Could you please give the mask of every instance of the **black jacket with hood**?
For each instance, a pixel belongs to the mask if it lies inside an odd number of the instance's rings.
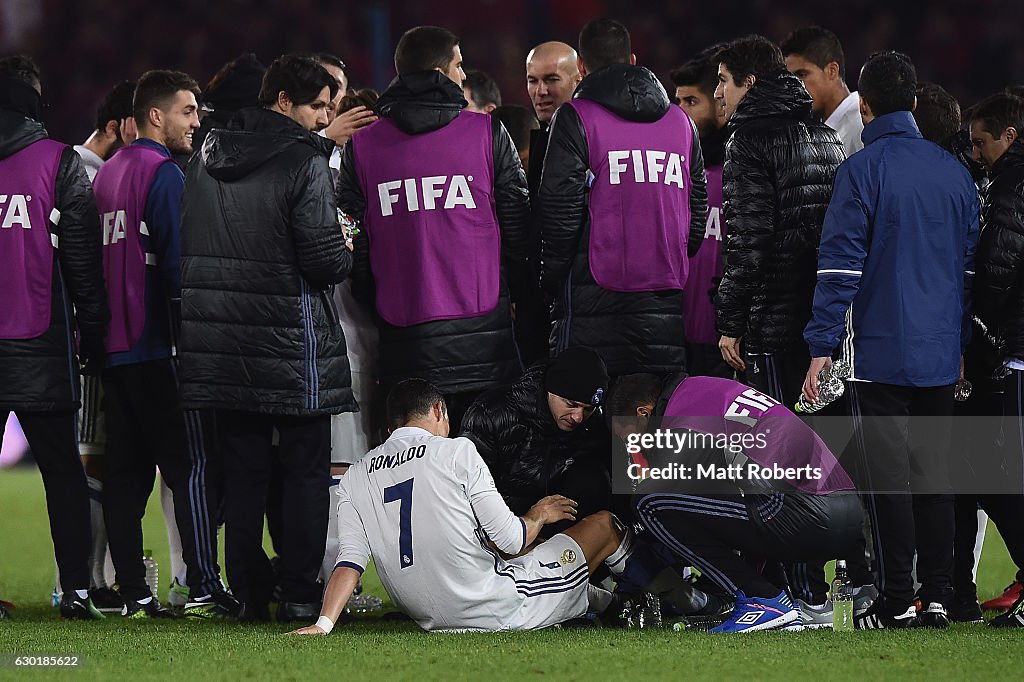
[[[570,105],[561,106],[552,121],[537,206],[542,244],[541,283],[545,293],[554,298],[550,347],[556,353],[572,344],[583,344],[601,353],[611,375],[645,372],[663,373],[685,369],[686,363],[681,291],[625,293],[606,290],[594,282],[589,263],[589,231],[587,175],[589,164],[588,144],[580,116]],[[672,106],[662,85],[647,68],[615,63],[585,77],[572,97],[593,101],[628,121],[642,123],[660,120]],[[706,225],[707,199],[703,160],[696,128],[689,157],[691,182],[689,250],[694,254],[702,242]]]
[[[105,358],[103,344],[110,318],[102,266],[102,241],[98,214],[91,185],[79,155],[70,147],[66,147],[61,156],[55,181],[55,207],[60,213],[58,224],[48,226],[58,240],[52,279],[51,321],[47,330],[36,338],[20,340],[0,339],[0,413],[12,410],[51,412],[74,410],[79,404],[79,371],[74,338],[76,323],[80,335],[83,352],[90,351],[90,362],[102,363]],[[36,142],[49,137],[43,125],[19,112],[0,107],[0,162]]]
[[[981,217],[982,229],[976,255],[977,274],[973,299],[977,315],[996,339],[1001,357],[1024,360],[1024,141],[1017,139],[993,165],[990,175],[991,181],[984,192]]]
[[[492,124],[495,209],[500,230],[502,280],[498,304],[492,312],[477,317],[427,322],[407,327],[396,327],[377,318],[380,334],[380,377],[386,387],[411,376],[426,379],[447,393],[466,393],[512,382],[521,371],[512,328],[511,305],[524,291],[530,210],[526,179],[514,145],[500,121],[494,117]],[[399,129],[410,135],[428,134],[451,123],[466,105],[461,88],[438,71],[424,71],[398,76],[376,102],[378,116],[392,120]],[[337,191],[339,208],[360,222],[364,220],[367,199],[359,183],[352,144],[344,146]],[[369,242],[373,236],[364,232],[354,240],[353,295],[375,313],[375,285],[369,257]],[[453,254],[457,254],[460,245],[451,244]]]
[[[830,200],[835,172],[846,157],[837,133],[816,119],[811,108],[812,101],[801,81],[787,72],[759,79],[740,102],[728,125],[732,134],[727,144],[723,176],[723,219],[729,227],[725,246],[726,268],[719,289],[717,305],[717,328],[721,335],[744,338],[747,353],[772,353],[805,346],[802,333],[811,316],[811,305],[816,284],[817,252],[825,213]]]
[[[522,514],[543,497],[556,491],[552,485],[574,462],[583,462],[597,469],[609,469],[611,436],[606,429],[601,412],[596,412],[572,432],[560,431],[549,408],[545,380],[548,361],[534,365],[510,387],[496,388],[485,393],[474,402],[462,419],[460,436],[471,439],[491,472],[498,490],[515,513]]]
[[[333,414],[358,410],[353,396],[344,336],[333,301],[332,285],[343,281],[351,269],[352,259],[339,226],[327,160],[334,143],[310,133],[286,116],[262,108],[243,109],[225,130],[213,129],[187,167],[182,216],[182,266],[181,399],[185,407],[225,409],[295,416]]]

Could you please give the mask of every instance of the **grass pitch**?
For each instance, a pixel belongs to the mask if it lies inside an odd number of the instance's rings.
[[[721,636],[660,631],[574,630],[522,633],[446,635],[421,633],[414,625],[366,617],[339,628],[327,638],[284,638],[285,626],[174,621],[128,622],[115,616],[99,623],[62,622],[48,600],[53,581],[53,562],[40,477],[34,469],[0,470],[0,597],[16,604],[13,621],[0,621],[0,666],[5,654],[80,655],[84,665],[68,670],[0,668],[0,679],[138,680],[191,678],[202,681],[256,679],[293,680],[469,680],[545,678],[562,682],[599,680],[670,679],[878,679],[984,679],[1017,675],[1024,664],[1024,631],[957,625],[946,631],[832,633],[828,631]],[[978,579],[982,600],[999,593],[1015,573],[1000,536],[990,527]],[[165,590],[169,579],[167,543],[158,501],[153,495],[145,524],[146,545],[154,548]],[[387,597],[371,570],[363,580],[367,592]]]

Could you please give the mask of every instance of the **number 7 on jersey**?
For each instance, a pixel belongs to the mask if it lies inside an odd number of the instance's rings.
[[[402,569],[413,566],[412,525],[411,521],[412,515],[412,496],[414,479],[411,478],[398,484],[385,488],[383,492],[385,504],[398,501],[400,505],[399,545]]]

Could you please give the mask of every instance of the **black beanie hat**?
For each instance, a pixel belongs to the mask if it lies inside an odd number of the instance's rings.
[[[608,389],[609,378],[606,366],[600,355],[592,350],[578,346],[568,348],[553,360],[547,370],[545,377],[546,391],[570,400],[595,406],[600,406]]]

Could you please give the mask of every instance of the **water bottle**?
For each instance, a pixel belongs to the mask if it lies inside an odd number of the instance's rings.
[[[845,391],[845,380],[851,376],[853,370],[847,361],[837,359],[818,373],[819,385],[819,398],[810,402],[802,393],[794,408],[794,412],[807,414],[819,411],[842,396]]]
[[[831,595],[833,610],[833,631],[838,632],[851,632],[855,629],[853,617],[854,610],[853,589],[847,571],[846,561],[841,559],[836,562],[835,577],[832,584]]]
[[[143,562],[145,569],[146,582],[153,597],[156,598],[158,594],[159,583],[158,568],[157,562],[153,559],[152,550],[144,549]]]

